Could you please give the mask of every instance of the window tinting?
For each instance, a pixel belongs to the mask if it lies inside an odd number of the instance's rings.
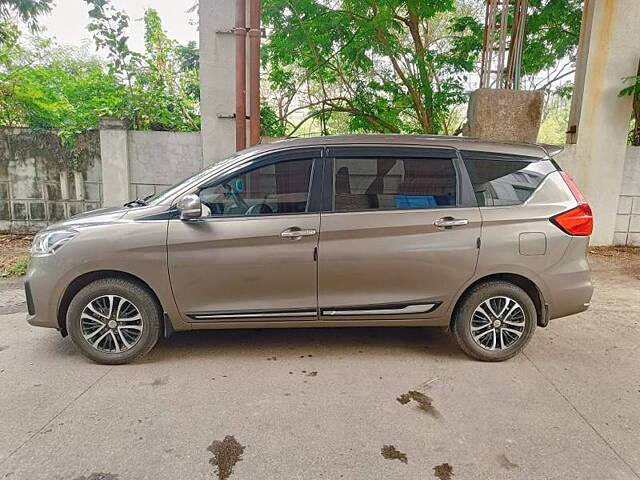
[[[517,159],[511,160],[505,159],[470,158],[465,155],[465,163],[475,194],[479,206],[504,206],[521,204],[529,198],[549,172],[555,170],[551,161],[530,161]]]
[[[441,158],[404,158],[400,159],[386,157],[382,158],[336,158],[334,168],[335,188],[334,211],[382,210],[447,207],[456,205],[456,173],[451,159]]]
[[[209,212],[204,208],[203,216],[245,216],[302,213],[306,212],[308,200],[311,174],[313,159],[308,159],[281,162],[264,166],[244,173],[223,181],[217,185],[203,189],[199,195],[204,206],[208,208]]]

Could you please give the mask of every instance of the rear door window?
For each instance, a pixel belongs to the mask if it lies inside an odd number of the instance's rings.
[[[334,166],[334,208],[335,212],[373,210],[420,209],[450,207],[456,205],[457,181],[455,169],[451,158],[400,158],[387,156],[376,158],[336,158]]]
[[[545,177],[556,168],[552,161],[526,157],[522,157],[463,152],[464,163],[469,175],[477,202],[479,207],[490,206],[501,206],[518,205],[524,203],[540,185]]]

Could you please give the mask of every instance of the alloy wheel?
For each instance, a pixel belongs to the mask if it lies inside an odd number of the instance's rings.
[[[120,353],[130,349],[140,340],[143,332],[143,320],[139,310],[134,303],[123,297],[116,295],[105,295],[92,299],[81,312],[81,331],[84,338],[93,348],[99,351],[109,353]]]
[[[474,341],[482,348],[490,351],[503,350],[513,347],[521,338],[525,332],[527,319],[523,308],[518,302],[511,298],[504,296],[496,296],[483,301],[474,311],[471,322],[471,334]]]

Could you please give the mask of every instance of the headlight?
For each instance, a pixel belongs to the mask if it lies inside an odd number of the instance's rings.
[[[52,231],[47,231],[39,233],[35,236],[31,249],[31,256],[45,256],[54,254],[59,249],[73,238],[78,233],[73,230],[54,230]]]

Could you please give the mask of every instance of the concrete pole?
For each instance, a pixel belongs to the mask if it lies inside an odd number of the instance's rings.
[[[261,31],[261,7],[260,0],[250,0],[250,17],[249,44],[250,57],[249,61],[250,71],[250,77],[249,81],[250,89],[250,146],[257,145],[260,141],[260,53]]]
[[[235,39],[235,100],[236,104],[235,115],[236,150],[240,151],[246,148],[246,53],[246,39],[247,35],[246,22],[246,0],[236,0],[235,27],[234,31]]]
[[[582,64],[578,63],[572,111],[574,122],[569,131],[575,130],[576,146],[576,161],[570,173],[593,208],[595,226],[592,241],[592,245],[610,245],[613,241],[618,200],[620,194],[632,105],[632,97],[619,97],[618,93],[623,87],[622,78],[635,75],[640,55],[640,0],[587,0],[585,4],[585,22],[581,36]]]
[[[100,142],[103,195],[103,207],[121,206],[129,200],[130,177],[128,151],[128,133],[124,124],[121,120],[110,118],[101,118],[100,123]]]
[[[235,21],[235,0],[200,0],[199,4],[200,66],[201,110],[201,129],[203,153],[203,166],[207,166],[228,156],[235,151],[235,87],[234,83],[235,59],[235,37],[233,33]]]

